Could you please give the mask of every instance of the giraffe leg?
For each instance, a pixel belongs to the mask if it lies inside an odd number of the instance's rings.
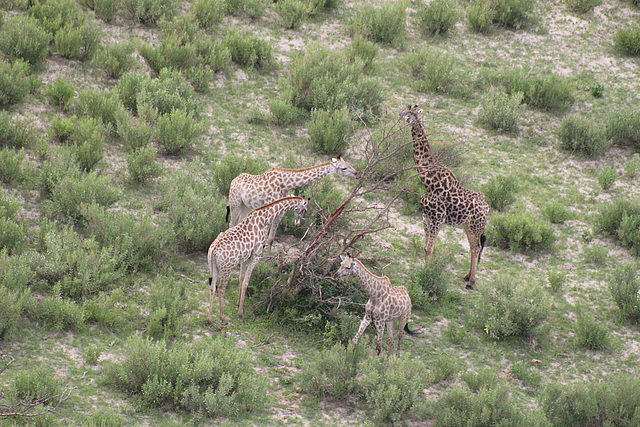
[[[366,312],[361,322],[359,328],[355,336],[352,340],[353,345],[357,345],[358,341],[360,337],[367,327],[371,322],[371,316],[367,313]]]
[[[214,295],[217,291],[216,287],[218,278],[218,271],[217,267],[211,267],[212,271],[209,280],[209,290],[210,294],[209,299],[209,305],[207,323],[208,325],[212,325],[213,321],[212,320],[212,311]]]
[[[270,256],[273,240],[274,242],[276,232],[279,225],[284,215],[284,212],[283,214],[276,216],[273,220],[271,224],[269,229],[268,236],[265,243],[266,249],[266,256]]]
[[[240,283],[240,294],[238,300],[238,314],[241,320],[244,320],[244,309],[243,309],[246,292],[250,279],[252,272],[260,259],[261,249],[260,245],[258,245],[260,250],[256,250],[252,255],[246,262],[246,270],[244,274]]]
[[[380,355],[382,350],[382,343],[385,326],[385,322],[382,318],[378,317],[373,319],[374,324],[376,328],[376,347],[377,355]]]
[[[389,358],[393,347],[394,335],[394,328],[395,318],[394,320],[390,320],[386,322],[387,331],[388,335],[387,358]]]
[[[401,341],[404,333],[404,329],[407,324],[409,319],[409,315],[405,315],[400,317],[398,323],[398,345],[397,350],[398,356],[400,355]]]
[[[427,214],[423,213],[423,222],[425,233],[425,243],[424,247],[425,253],[425,259],[429,258],[433,253],[433,251],[436,239],[439,233],[440,228],[443,222],[443,220],[436,218],[431,218],[431,216]]]
[[[231,273],[223,271],[220,275],[220,285],[217,290],[219,306],[219,316],[221,324],[224,324],[228,322],[228,318],[224,314],[224,296],[229,279]]]
[[[475,279],[477,264],[479,259],[479,255],[482,248],[481,238],[481,234],[477,233],[476,231],[472,230],[468,223],[465,223],[464,228],[465,232],[467,236],[470,248],[470,269],[468,274],[463,279],[468,282],[466,289],[473,289],[473,285],[475,284]]]

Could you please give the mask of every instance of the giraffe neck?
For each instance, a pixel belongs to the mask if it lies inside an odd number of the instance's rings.
[[[255,222],[260,228],[269,225],[275,217],[299,205],[304,199],[300,197],[287,197],[268,204],[262,207],[253,210],[249,215],[253,217]]]
[[[283,191],[287,191],[292,190],[321,179],[335,171],[331,166],[330,162],[326,162],[312,167],[300,169],[295,169],[273,168],[273,169],[277,174],[279,180],[280,180]]]
[[[413,141],[414,158],[416,165],[421,165],[431,163],[436,160],[423,127],[418,117],[416,117],[412,124],[411,130]]]
[[[386,277],[380,277],[373,274],[368,270],[366,268],[359,260],[355,259],[354,262],[353,273],[360,281],[366,293],[372,298],[376,298],[387,292],[388,280]]]

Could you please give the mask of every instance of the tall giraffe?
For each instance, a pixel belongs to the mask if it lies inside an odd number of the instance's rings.
[[[293,209],[295,214],[295,224],[299,225],[302,216],[307,210],[307,200],[300,197],[285,197],[253,210],[238,224],[219,234],[208,250],[208,261],[210,273],[209,282],[210,293],[208,317],[208,324],[212,324],[212,312],[214,293],[218,294],[220,321],[225,322],[224,309],[224,295],[232,270],[240,263],[240,270],[239,279],[240,289],[237,308],[239,316],[242,320],[244,316],[243,307],[246,290],[253,270],[260,259],[269,227],[275,217],[280,216],[288,210]],[[219,278],[220,286],[216,287]]]
[[[427,258],[432,255],[434,244],[442,224],[455,226],[463,225],[470,247],[471,259],[469,272],[464,278],[468,283],[466,287],[471,290],[475,282],[476,269],[486,240],[484,233],[489,211],[489,206],[481,194],[464,188],[455,177],[451,170],[440,163],[433,153],[427,137],[419,118],[421,111],[417,106],[409,106],[399,114],[411,127],[413,142],[414,159],[418,173],[425,187],[425,192],[420,201],[425,232],[425,253]]]
[[[373,321],[376,328],[376,349],[379,356],[382,349],[382,340],[386,324],[388,335],[387,358],[390,354],[392,349],[394,336],[394,325],[396,318],[398,322],[398,355],[400,351],[400,345],[404,330],[413,335],[407,326],[411,313],[412,303],[405,286],[392,286],[387,276],[380,277],[373,274],[357,259],[350,256],[341,255],[341,265],[337,272],[339,276],[354,274],[360,281],[369,298],[365,307],[365,314],[361,322],[357,333],[351,342],[355,345],[368,325]]]
[[[261,175],[253,175],[242,173],[232,180],[230,185],[229,196],[229,205],[227,209],[227,221],[231,213],[230,227],[234,226],[240,222],[251,209],[255,209],[273,201],[287,196],[289,191],[319,180],[332,173],[352,177],[358,176],[356,170],[340,156],[336,159],[311,167],[299,169],[272,168]],[[273,219],[266,241],[267,254],[271,252],[271,247],[278,226],[282,219],[282,214]]]

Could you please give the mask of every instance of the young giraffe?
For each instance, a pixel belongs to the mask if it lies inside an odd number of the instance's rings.
[[[238,224],[219,234],[208,250],[208,261],[210,273],[209,281],[210,295],[208,318],[208,324],[212,324],[212,312],[214,293],[218,294],[220,320],[224,324],[225,318],[223,309],[224,303],[224,295],[232,270],[240,263],[240,272],[239,276],[240,290],[237,307],[239,317],[243,319],[243,307],[246,290],[253,270],[260,259],[269,227],[274,218],[293,208],[295,215],[295,224],[299,225],[302,216],[306,211],[308,201],[300,197],[285,197],[253,210]],[[219,278],[220,286],[216,287]]]
[[[341,157],[337,159],[311,167],[299,169],[272,168],[261,175],[251,175],[243,172],[231,181],[229,196],[229,205],[227,209],[227,222],[231,213],[230,227],[236,226],[250,211],[280,198],[286,197],[289,191],[307,184],[321,179],[330,174],[336,173],[343,176],[356,177],[357,173],[355,169]],[[271,247],[278,226],[282,218],[282,214],[273,219],[266,241],[267,255],[271,252]]]
[[[369,298],[365,307],[365,314],[361,322],[357,333],[351,342],[355,345],[366,328],[373,321],[376,328],[376,349],[379,356],[382,349],[382,340],[386,324],[388,335],[387,357],[389,357],[393,345],[395,320],[398,319],[398,355],[400,351],[400,347],[403,331],[413,334],[408,327],[412,304],[408,292],[404,286],[392,286],[387,276],[379,277],[374,275],[364,267],[363,263],[349,255],[345,256],[341,255],[342,262],[337,273],[340,277],[347,274],[354,274],[360,281]]]
[[[442,224],[456,226],[462,224],[469,242],[471,257],[470,268],[469,272],[464,278],[468,283],[466,287],[471,290],[475,281],[476,268],[486,241],[484,232],[487,222],[489,206],[481,194],[464,188],[449,169],[440,163],[433,153],[419,118],[421,111],[417,106],[409,106],[401,112],[400,117],[410,124],[413,140],[414,159],[418,173],[425,187],[426,191],[420,200],[425,232],[425,243],[424,247],[427,258],[432,255],[434,244]]]

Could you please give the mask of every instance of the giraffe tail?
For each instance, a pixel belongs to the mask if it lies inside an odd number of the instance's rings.
[[[481,243],[481,247],[478,256],[478,264],[480,261],[481,255],[483,250],[485,246],[486,240],[486,236],[483,234],[482,234],[480,239]]]
[[[415,335],[419,333],[410,330],[407,322],[404,327],[404,331],[408,333],[410,335]]]
[[[229,220],[230,212],[230,208],[228,205],[226,208],[226,218],[225,220],[228,224]]]

